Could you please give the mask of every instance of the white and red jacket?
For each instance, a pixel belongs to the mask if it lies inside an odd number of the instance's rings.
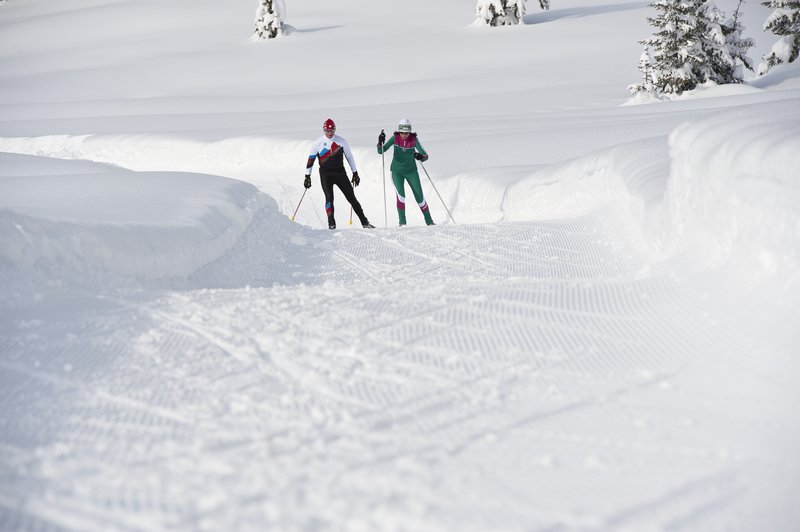
[[[348,143],[345,139],[338,135],[334,134],[330,139],[323,135],[312,143],[310,150],[305,175],[310,176],[312,172],[312,168],[315,160],[319,158],[320,173],[326,175],[346,175],[342,158],[346,158],[352,173],[357,172],[356,164]]]

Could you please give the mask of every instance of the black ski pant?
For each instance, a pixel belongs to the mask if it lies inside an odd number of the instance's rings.
[[[365,215],[361,205],[357,199],[350,181],[345,173],[334,173],[320,172],[321,185],[325,196],[325,207],[328,218],[329,225],[335,223],[334,212],[334,193],[333,186],[336,185],[344,195],[347,200],[352,206],[362,225],[368,224],[368,220]]]

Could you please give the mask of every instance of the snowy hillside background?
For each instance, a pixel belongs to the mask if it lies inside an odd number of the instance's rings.
[[[474,25],[474,1],[464,0],[381,2],[287,0],[287,35],[270,41],[251,40],[257,1],[9,0],[0,9],[0,530],[797,530],[800,525],[800,361],[800,65],[783,65],[742,85],[701,88],[674,101],[654,103],[628,97],[652,11],[645,1],[553,1],[547,12],[530,2],[522,25],[497,29]],[[318,178],[290,222],[300,197],[308,147],[329,116],[352,145],[363,183],[355,190],[376,230],[348,224],[348,203],[337,195],[338,231],[327,231]],[[409,208],[409,227],[398,228],[390,184],[374,146],[380,129],[392,130],[401,117],[409,117],[431,157],[425,166],[457,224],[452,223],[424,173],[423,186],[437,226],[425,227],[420,212]],[[753,1],[744,5],[745,33],[757,42],[749,54],[757,63],[777,38],[760,30],[770,10]],[[730,14],[737,2],[719,0],[716,5]]]

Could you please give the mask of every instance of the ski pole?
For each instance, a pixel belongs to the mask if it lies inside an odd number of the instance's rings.
[[[297,213],[305,195],[308,189],[304,189],[304,191],[293,214],[291,218],[291,221],[294,221]]]
[[[386,196],[385,161],[385,154],[382,145],[381,147],[382,163],[383,185],[383,197],[385,220],[385,227],[389,228],[388,227],[388,220],[386,200]],[[381,133],[385,135],[383,128]]]
[[[352,225],[352,222],[353,208],[351,204],[350,214],[349,225]]]
[[[420,166],[422,166],[423,170],[431,183],[439,198],[447,212],[454,225],[456,223],[451,214],[438,190],[430,177],[430,176],[425,168],[424,164],[420,161]]]

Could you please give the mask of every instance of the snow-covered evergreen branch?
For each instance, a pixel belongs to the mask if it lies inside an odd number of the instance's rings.
[[[773,67],[779,64],[793,62],[798,56],[800,52],[800,0],[767,0],[761,4],[774,10],[765,22],[763,28],[781,37],[772,47],[769,53],[763,57],[763,61],[758,68],[758,73],[763,74]]]

